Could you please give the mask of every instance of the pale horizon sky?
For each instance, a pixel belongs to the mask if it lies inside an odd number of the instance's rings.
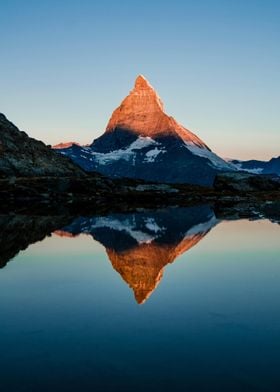
[[[166,112],[205,141],[213,151],[224,157],[247,159],[269,159],[280,154],[280,127],[279,114],[280,92],[280,2],[276,0],[207,0],[179,0],[121,1],[106,0],[95,2],[88,0],[47,0],[3,0],[0,7],[1,17],[0,31],[1,41],[1,71],[0,110],[22,130],[48,144],[70,141],[89,143],[103,133],[112,112],[133,87],[136,76],[141,73],[150,81],[164,102]]]

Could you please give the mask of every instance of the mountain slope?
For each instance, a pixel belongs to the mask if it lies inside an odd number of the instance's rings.
[[[162,102],[153,88],[143,76],[137,76],[134,88],[121,104],[113,113],[104,134],[93,142],[90,146],[82,147],[75,145],[69,148],[58,150],[63,154],[68,156],[86,170],[91,171],[98,171],[108,176],[137,178],[152,181],[186,183],[202,185],[212,185],[217,171],[232,171],[236,170],[235,166],[226,162],[211,151],[201,139],[178,123],[175,119],[167,115],[164,111]]]
[[[272,159],[268,161],[250,160],[246,161],[236,160],[231,160],[230,162],[236,166],[239,170],[244,170],[251,173],[260,174],[275,174],[279,176],[280,176],[280,156],[278,157],[272,158]]]
[[[30,138],[26,133],[21,131],[2,114],[0,112],[0,177],[19,176],[25,177],[38,176],[53,176],[57,177],[62,176],[83,176],[84,172],[77,166],[67,158],[57,154],[51,148],[46,146],[43,142]]]

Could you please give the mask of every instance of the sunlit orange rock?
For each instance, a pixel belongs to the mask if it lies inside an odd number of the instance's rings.
[[[107,248],[106,251],[114,269],[121,275],[123,280],[133,289],[136,301],[140,304],[144,303],[158,285],[163,275],[164,267],[168,264],[172,263],[176,258],[198,243],[208,232],[204,232],[185,237],[183,240],[176,244],[169,245],[165,244],[159,244],[154,242],[141,244],[131,249],[120,252]]]
[[[76,142],[67,142],[63,143],[60,143],[52,146],[53,149],[63,149],[71,147],[74,145],[80,146],[80,144]]]
[[[74,238],[78,236],[80,234],[73,234],[70,232],[65,231],[61,230],[57,230],[52,233],[56,235],[56,236],[63,237]]]
[[[129,130],[142,136],[154,137],[170,135],[174,135],[178,136],[187,142],[191,142],[199,146],[208,148],[204,142],[194,134],[178,123],[174,118],[167,115],[164,111],[163,103],[153,88],[145,78],[141,75],[136,78],[134,89],[130,93],[123,101],[119,107],[114,111],[105,131],[107,132],[111,132],[118,128]]]

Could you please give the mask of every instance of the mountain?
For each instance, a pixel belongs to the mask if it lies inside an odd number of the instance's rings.
[[[239,170],[244,170],[250,173],[259,174],[275,174],[279,176],[280,176],[280,156],[278,157],[272,158],[272,159],[268,161],[250,160],[246,161],[236,160],[231,160],[230,162],[236,166]]]
[[[11,176],[23,177],[42,176],[52,176],[56,177],[69,176],[84,176],[84,172],[69,159],[58,154],[42,142],[31,138],[24,132],[21,131],[2,114],[0,112],[0,178],[3,178]]]
[[[67,142],[63,143],[60,143],[52,146],[52,149],[63,149],[71,147],[74,145],[80,146],[80,144],[75,142]]]
[[[105,247],[108,257],[114,268],[133,291],[136,300],[140,305],[149,297],[158,285],[162,277],[165,266],[174,262],[174,260],[197,244],[218,222],[212,209],[208,206],[185,208],[171,208],[152,211],[145,210],[124,214],[112,214],[107,216],[83,217],[78,218],[70,225],[56,232],[60,236],[74,237],[80,234],[86,234],[91,236]]]
[[[93,142],[90,146],[82,147],[75,145],[57,151],[69,157],[87,171],[97,171],[108,176],[120,178],[124,177],[141,179],[149,181],[177,183],[186,183],[200,185],[212,185],[217,172],[226,171],[236,171],[235,166],[225,161],[210,150],[208,146],[196,135],[179,124],[174,118],[167,115],[164,111],[163,103],[153,88],[141,74],[136,80],[134,88],[113,113],[104,134]]]

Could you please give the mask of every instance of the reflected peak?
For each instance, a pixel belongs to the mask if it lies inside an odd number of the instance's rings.
[[[207,206],[186,208],[173,208],[151,211],[143,211],[127,214],[113,214],[109,216],[76,219],[70,226],[65,228],[65,232],[74,235],[82,233],[90,235],[96,240],[103,244],[114,269],[120,274],[122,278],[129,286],[133,290],[136,301],[140,304],[144,303],[153,292],[159,283],[163,275],[164,267],[168,264],[173,263],[175,259],[198,243],[217,222],[213,211]]]

